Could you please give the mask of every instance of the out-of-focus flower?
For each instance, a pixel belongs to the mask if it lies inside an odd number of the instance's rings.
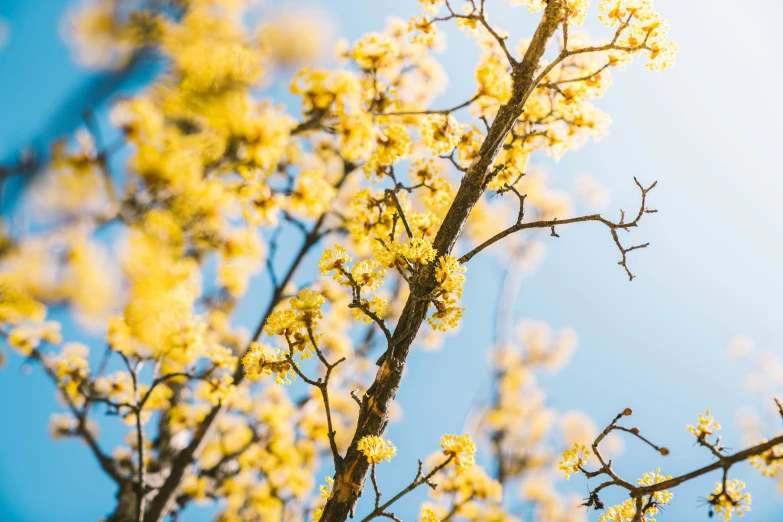
[[[334,38],[334,23],[329,13],[315,6],[284,8],[272,15],[268,22],[262,25],[259,29],[258,36],[262,51],[274,62],[282,66],[290,66],[295,67],[313,63],[324,57],[327,51],[331,51]]]
[[[118,2],[105,0],[99,2],[92,0],[86,0],[69,12],[60,25],[60,33],[63,39],[71,45],[74,58],[77,62],[86,67],[100,69],[108,69],[120,67],[127,61],[133,49],[133,43],[128,37],[127,27],[118,16]]]

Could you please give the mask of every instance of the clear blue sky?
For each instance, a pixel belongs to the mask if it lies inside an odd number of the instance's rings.
[[[598,144],[591,143],[550,167],[558,185],[571,188],[575,174],[589,172],[612,190],[610,209],[633,207],[638,199],[632,175],[646,183],[659,180],[650,204],[661,212],[648,218],[632,236],[652,246],[634,254],[631,263],[638,278],[630,284],[616,264],[618,253],[605,230],[589,224],[560,230],[560,239],[549,240],[547,258],[535,276],[525,281],[516,314],[576,329],[580,347],[571,364],[556,376],[544,379],[551,405],[558,410],[584,409],[600,424],[627,406],[635,408],[634,423],[673,452],[665,461],[629,440],[619,469],[633,475],[662,463],[666,473],[677,474],[709,461],[705,451],[695,448],[683,428],[707,407],[725,424],[724,440],[735,449],[740,443],[734,415],[739,407],[758,407],[757,400],[744,390],[744,375],[725,357],[725,344],[738,333],[749,334],[762,346],[780,353],[783,345],[783,323],[780,319],[783,280],[780,276],[783,179],[778,159],[783,128],[782,68],[783,43],[778,36],[783,3],[766,0],[656,0],[681,48],[675,67],[665,73],[650,73],[638,64],[619,74],[601,106],[614,118],[610,136]],[[16,358],[0,375],[0,522],[66,522],[98,519],[112,509],[114,493],[83,446],[72,442],[52,443],[47,433],[48,415],[57,408],[51,387],[38,371],[26,376],[19,372]],[[466,406],[486,394],[484,371],[477,369],[490,334],[480,326],[490,322],[497,282],[490,262],[480,261],[469,268],[466,302],[488,304],[470,307],[460,335],[438,353],[414,353],[399,396],[405,417],[388,431],[400,451],[384,477],[390,488],[408,481],[418,458],[434,449],[441,434],[461,430]],[[66,0],[3,0],[0,10],[10,29],[10,40],[0,54],[0,159],[53,127],[48,117],[88,78],[72,63],[56,31]],[[381,29],[387,15],[410,16],[415,10],[415,1],[342,0],[324,3],[338,22],[340,32],[353,40],[364,31]],[[463,100],[473,92],[476,52],[472,42],[450,33],[449,49],[441,58],[452,80],[442,106]],[[747,521],[772,522],[783,518],[774,482],[758,478],[748,467],[739,467],[736,474],[747,482],[755,501]],[[697,497],[706,495],[715,480],[713,476],[677,490],[674,502],[658,520],[684,522],[706,519],[706,509],[697,510]],[[533,19],[523,8],[509,8],[504,0],[487,0],[492,19],[516,37],[528,35]],[[570,486],[584,492],[584,482],[572,478]]]

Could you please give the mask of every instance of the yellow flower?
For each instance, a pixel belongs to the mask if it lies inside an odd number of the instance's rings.
[[[349,284],[344,272],[348,270],[346,264],[352,260],[345,249],[336,243],[332,249],[326,249],[323,254],[319,263],[320,270],[323,275],[327,275],[333,272],[333,279],[346,286]]]
[[[569,480],[571,474],[578,473],[581,467],[585,465],[590,455],[590,452],[585,445],[580,445],[576,442],[573,448],[564,451],[562,460],[559,462],[558,469],[565,472],[565,478]]]
[[[465,278],[462,274],[466,271],[465,267],[460,265],[457,259],[451,256],[444,256],[439,259],[438,266],[436,270],[436,276],[441,288],[447,292],[456,294],[457,298],[462,296],[462,288]]]
[[[303,323],[306,328],[313,329],[317,326],[318,321],[323,317],[321,307],[325,302],[324,296],[317,292],[307,289],[303,289],[298,293],[296,297],[292,297],[288,302],[297,315],[297,319]]]
[[[637,482],[639,486],[649,486],[661,483],[666,481],[672,479],[672,475],[664,476],[660,474],[660,468],[658,468],[653,472],[645,473]],[[652,507],[645,512],[645,514],[654,514],[658,512],[658,506],[668,504],[672,499],[674,495],[666,489],[652,494],[652,498],[655,502],[656,506]]]
[[[783,450],[778,446],[776,446],[758,455],[751,457],[749,461],[752,466],[759,471],[766,477],[777,477],[783,469]],[[768,439],[762,439],[761,444],[766,443]]]
[[[209,482],[207,477],[194,475],[187,475],[183,480],[182,493],[191,498],[197,502],[202,502],[206,500],[209,487]]]
[[[603,515],[599,518],[599,522],[632,522],[636,514],[636,507],[634,499],[630,499],[619,505],[609,507]]]
[[[418,0],[424,10],[433,14],[437,13],[438,11],[445,2],[445,0]]]
[[[440,522],[440,519],[435,512],[431,509],[427,508],[423,508],[421,512],[419,522]]]
[[[376,132],[371,115],[364,113],[359,114],[352,114],[340,119],[337,128],[337,132],[339,136],[339,146],[341,154],[346,160],[354,162],[368,159],[374,148],[374,140]]]
[[[567,0],[567,6],[569,11],[568,18],[568,23],[571,25],[579,26],[583,24],[586,16],[586,12],[588,5],[588,0]]]
[[[324,173],[316,171],[307,170],[300,173],[297,178],[296,185],[288,201],[288,205],[292,211],[306,217],[317,217],[326,212],[337,191],[324,177]]]
[[[122,316],[115,316],[108,319],[108,323],[107,340],[111,348],[116,351],[123,354],[128,357],[135,356],[132,346],[132,342],[130,329]]]
[[[454,435],[444,435],[441,439],[440,444],[443,450],[444,455],[452,457],[452,462],[456,465],[459,470],[463,471],[468,469],[474,465],[474,456],[476,447],[469,434],[460,436]]]
[[[135,143],[146,142],[156,139],[163,133],[164,125],[163,115],[157,106],[149,99],[145,97],[137,97],[126,100],[119,100],[112,108],[110,114],[110,123],[122,130],[127,139]]]
[[[15,281],[12,275],[4,274],[0,276],[0,323],[6,323],[15,324],[27,319],[38,322],[42,321],[46,314],[46,307],[26,293],[19,283]]]
[[[75,435],[77,433],[78,423],[75,417],[69,414],[52,414],[50,419],[49,430],[53,439],[58,439]]]
[[[231,349],[220,345],[213,345],[207,350],[207,355],[216,369],[230,370],[234,368],[237,362],[237,358]]]
[[[362,306],[380,318],[384,318],[387,314],[388,301],[379,296],[374,294],[370,300],[363,298],[360,299]],[[366,314],[364,310],[357,307],[351,309],[351,313],[356,321],[362,321],[368,324],[372,322],[373,318]]]
[[[327,113],[333,111],[342,114],[359,110],[361,89],[358,78],[352,73],[345,71],[325,71],[320,69],[304,68],[294,78],[291,85],[291,93],[303,96],[303,104],[306,114],[321,112]]]
[[[247,379],[251,381],[257,381],[264,375],[271,374],[275,374],[275,382],[278,384],[290,384],[291,379],[295,378],[295,373],[286,357],[282,355],[279,351],[255,342],[250,344],[250,348],[242,360],[243,365]]]
[[[52,321],[48,321],[43,323],[29,323],[21,324],[13,328],[8,335],[8,344],[22,355],[29,356],[33,349],[37,348],[42,341],[52,344],[58,344],[63,341],[60,331],[61,327],[59,323]]]
[[[214,377],[205,382],[201,382],[196,390],[196,398],[200,400],[204,400],[209,402],[213,405],[217,405],[223,402],[231,396],[235,389],[232,376],[228,373],[223,373],[218,377]]]
[[[706,410],[705,414],[699,414],[699,423],[695,426],[691,425],[687,426],[687,432],[691,433],[699,439],[701,439],[713,434],[716,431],[721,429],[721,425],[714,420],[712,416],[710,416],[710,410]]]
[[[174,73],[181,78],[180,89],[187,94],[202,95],[218,92],[236,85],[251,85],[257,82],[263,71],[261,63],[261,54],[235,25],[222,21],[207,9],[191,9],[178,22],[168,21],[163,25],[162,50],[173,62]]]
[[[631,522],[637,519],[636,503],[634,499],[628,499],[622,504],[610,507],[606,511],[599,519],[599,522]],[[662,490],[652,494],[651,502],[645,501],[642,519],[651,522],[655,522],[656,519],[649,516],[657,514],[660,510],[660,506],[668,504],[673,497],[672,493],[666,490]],[[654,472],[645,473],[642,478],[637,481],[640,486],[647,486],[657,484],[673,478],[670,476],[664,476],[660,475],[660,467]]]
[[[442,155],[447,154],[459,144],[463,130],[451,115],[431,115],[424,119],[421,129],[421,136],[424,143],[434,155]]]
[[[647,68],[653,70],[664,70],[672,65],[678,49],[676,44],[667,39],[668,26],[658,13],[653,10],[653,0],[601,0],[599,7],[601,14],[598,18],[609,27],[614,27],[628,23],[627,28],[620,32],[616,45],[630,54],[644,54],[648,57]]]
[[[333,479],[330,477],[325,477],[326,485],[319,486],[320,497],[323,499],[327,499],[330,497],[333,483]]]
[[[442,37],[435,24],[428,16],[412,17],[407,29],[414,34],[412,42],[421,44],[438,50],[442,45]]]
[[[263,171],[268,172],[276,167],[284,155],[291,138],[291,131],[295,124],[295,119],[267,103],[263,103],[250,113],[250,118],[241,126],[234,130],[238,138],[242,143],[239,147],[237,153],[238,158]]]
[[[438,495],[453,494],[458,503],[466,503],[471,500],[475,500],[479,501],[484,500],[493,503],[499,503],[502,498],[502,485],[497,481],[491,478],[481,466],[475,465],[467,469],[462,469],[458,468],[456,473],[446,475],[439,485],[438,491]]]
[[[382,266],[388,268],[392,268],[396,267],[400,269],[406,267],[403,254],[404,247],[396,242],[390,242],[386,243],[376,242],[373,246],[374,259]]]
[[[361,290],[365,290],[372,291],[378,288],[383,282],[383,277],[385,273],[385,268],[381,266],[379,262],[373,259],[363,260],[355,264],[352,268],[350,272],[354,282],[358,285]]]
[[[368,435],[359,440],[357,448],[367,459],[370,464],[378,464],[385,460],[389,462],[396,452],[396,448],[388,441],[385,441],[379,436]]]
[[[708,497],[708,501],[714,508],[718,515],[722,514],[724,522],[731,519],[734,513],[741,516],[750,511],[751,497],[750,493],[743,493],[742,491],[745,487],[745,483],[736,479],[727,482],[725,491],[721,482],[716,483],[715,492]]]
[[[438,261],[435,276],[439,284],[440,292],[434,302],[437,311],[427,320],[432,328],[439,331],[445,331],[449,328],[456,328],[463,313],[463,308],[456,306],[457,301],[462,295],[462,289],[465,278],[463,274],[466,269],[460,265],[457,259],[451,256],[442,256]]]
[[[284,310],[279,310],[270,315],[264,327],[267,334],[271,336],[278,335],[284,336],[289,335],[301,330],[302,326],[298,319],[298,315],[294,310],[288,309],[282,309]]]
[[[93,386],[96,392],[118,403],[134,403],[134,390],[131,375],[127,372],[118,372],[105,378],[100,378],[96,379]]]
[[[385,129],[381,130],[377,138],[377,144],[373,158],[381,165],[391,165],[403,159],[409,155],[412,147],[412,142],[408,131],[405,126],[398,124],[390,124]],[[365,166],[365,172],[370,168],[370,164]]]
[[[393,64],[399,53],[399,51],[393,41],[388,36],[372,33],[365,36],[357,42],[353,50],[352,55],[358,66],[365,70],[376,70],[388,67]]]
[[[431,262],[435,259],[437,252],[429,241],[421,238],[412,238],[408,245],[403,246],[401,250],[402,255],[411,263],[415,265],[425,265]]]

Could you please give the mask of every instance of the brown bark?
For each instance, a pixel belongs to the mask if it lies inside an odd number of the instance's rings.
[[[366,435],[383,435],[388,422],[388,411],[399,387],[408,354],[418,331],[427,314],[428,302],[421,298],[434,290],[437,284],[431,269],[411,282],[411,294],[405,306],[373,384],[364,395],[353,440],[343,460],[336,470],[332,494],[326,504],[321,518],[322,522],[343,522],[351,515],[363,490],[369,466],[367,460],[357,449],[358,441]],[[512,98],[500,108],[477,157],[466,172],[458,192],[435,238],[434,245],[440,256],[450,254],[472,209],[486,189],[487,177],[508,134],[523,111],[525,102],[533,88],[534,75],[549,42],[564,17],[564,0],[550,0],[522,63],[514,66]]]

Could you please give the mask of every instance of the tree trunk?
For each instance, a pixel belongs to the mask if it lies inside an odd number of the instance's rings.
[[[336,471],[332,493],[326,504],[321,518],[321,522],[343,522],[352,514],[363,490],[369,465],[366,458],[357,450],[358,441],[366,435],[382,436],[387,425],[389,407],[398,390],[409,351],[419,329],[427,314],[428,302],[421,298],[437,287],[432,266],[411,283],[411,293],[402,313],[374,382],[364,395],[354,436],[346,455]],[[487,176],[508,134],[524,109],[524,105],[532,89],[534,76],[548,43],[565,15],[564,0],[549,0],[543,16],[522,62],[514,67],[512,98],[500,108],[475,159],[466,172],[456,196],[434,240],[434,245],[440,256],[450,254],[471,211],[485,190]]]
[[[117,495],[117,505],[113,513],[106,518],[105,522],[138,522],[137,507],[137,497],[133,481],[126,481],[121,485]]]

